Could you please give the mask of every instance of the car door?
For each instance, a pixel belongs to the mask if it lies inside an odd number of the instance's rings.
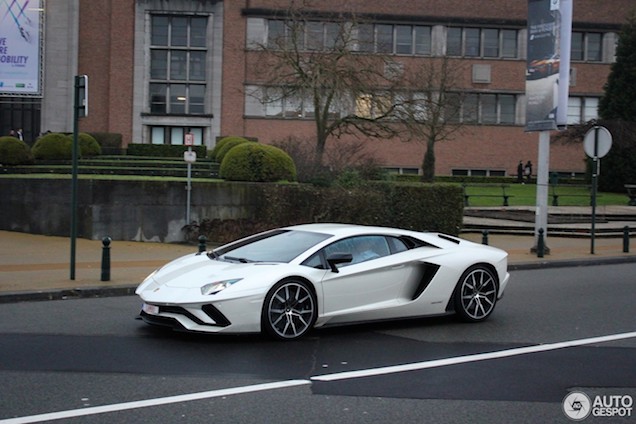
[[[379,235],[364,235],[341,240],[325,248],[323,252],[326,258],[335,253],[349,253],[353,256],[352,262],[338,265],[338,272],[327,272],[322,281],[324,316],[330,316],[360,313],[371,310],[397,306],[397,299],[401,292],[409,271],[408,266],[404,263],[397,263],[385,236]]]

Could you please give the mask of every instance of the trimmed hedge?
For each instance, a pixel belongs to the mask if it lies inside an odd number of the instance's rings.
[[[218,149],[213,159],[221,165],[225,157],[233,148],[243,144],[250,143],[255,143],[240,137],[233,137],[224,142]]]
[[[219,139],[212,150],[209,155],[209,158],[215,160],[220,163],[221,162],[217,160],[217,156],[222,148],[228,143],[236,143],[240,144],[242,142],[251,141],[246,138],[238,136],[229,136]],[[238,144],[234,144],[234,146],[236,145]]]
[[[461,187],[441,184],[402,184],[379,182],[350,189],[339,187],[319,187],[307,184],[260,184],[252,186],[252,197],[256,204],[252,208],[252,218],[223,220],[218,219],[210,220],[206,219],[185,228],[193,242],[198,236],[205,235],[208,240],[218,243],[225,243],[260,231],[283,226],[315,222],[335,222],[403,228],[419,231],[436,231],[458,236],[463,220],[463,195]]]
[[[127,154],[133,156],[169,157],[183,157],[184,152],[188,150],[188,146],[182,145],[136,144],[129,144],[127,148]],[[206,158],[207,150],[206,146],[198,145],[196,146],[190,146],[192,150],[196,153],[198,158]]]
[[[101,148],[99,144],[95,138],[89,134],[85,133],[78,133],[78,143],[80,150],[80,157],[90,157],[97,156],[101,154]]]
[[[35,159],[44,160],[72,160],[73,135],[58,133],[48,133],[37,140],[32,149],[32,152]],[[95,138],[86,133],[78,133],[79,157],[91,157],[101,155],[101,148]]]
[[[32,152],[35,159],[46,160],[72,160],[72,137],[68,135],[60,133],[48,133],[38,139],[32,148]]]
[[[245,142],[230,149],[221,164],[220,171],[220,176],[225,179],[232,181],[266,182],[287,181],[296,181],[296,169],[293,160],[282,150],[273,146],[260,144],[252,142]],[[227,142],[226,147],[231,144]]]
[[[12,136],[4,136],[0,138],[0,165],[16,165],[29,164],[33,162],[33,158],[29,146],[24,142]]]

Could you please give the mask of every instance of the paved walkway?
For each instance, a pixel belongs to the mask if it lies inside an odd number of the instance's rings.
[[[36,235],[0,230],[0,302],[41,299],[49,299],[80,296],[97,296],[104,293],[130,294],[141,281],[156,268],[177,257],[197,251],[196,245],[119,241],[113,241],[110,246],[111,265],[110,280],[101,282],[102,241],[77,239],[76,248],[75,279],[70,279],[70,238]],[[506,250],[509,254],[509,263],[512,269],[604,262],[636,262],[636,236],[630,239],[630,253],[623,253],[623,238],[595,238],[595,253],[591,254],[591,242],[589,238],[552,237],[546,241],[551,253],[540,258],[530,251],[534,243],[533,236],[523,235],[491,234],[488,238],[489,244]],[[469,233],[461,237],[480,243],[483,237],[481,233]]]

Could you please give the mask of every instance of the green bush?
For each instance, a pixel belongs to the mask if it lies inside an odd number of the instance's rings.
[[[33,162],[33,158],[29,146],[24,142],[12,136],[4,136],[0,138],[0,164],[5,165],[15,165],[28,164]]]
[[[224,158],[230,150],[239,145],[247,143],[254,143],[242,137],[231,137],[221,145],[218,149],[214,157],[217,163],[222,163]]]
[[[437,231],[457,236],[462,226],[463,210],[463,199],[461,187],[443,184],[401,184],[381,182],[373,182],[363,186],[347,189],[340,186],[320,187],[309,184],[242,184],[239,190],[244,190],[251,203],[249,216],[237,220],[227,219],[204,219],[199,223],[186,227],[193,242],[200,235],[205,235],[208,239],[218,243],[228,242],[270,228],[313,222],[336,222],[369,225],[377,225],[410,229],[418,231]]]
[[[78,133],[78,142],[80,150],[80,157],[90,157],[97,156],[101,154],[101,148],[99,144],[95,138],[89,134],[85,133]]]
[[[228,180],[239,181],[266,182],[285,181],[296,181],[296,169],[293,160],[282,150],[273,146],[251,142],[247,142],[234,147],[227,154],[221,163],[220,172],[220,176]]]
[[[72,159],[72,137],[61,133],[48,133],[37,140],[32,149],[32,153],[35,159],[44,160],[68,160]]]
[[[215,146],[211,151],[209,154],[209,158],[216,161],[216,157],[220,150],[226,144],[234,140],[238,140],[249,141],[248,139],[243,137],[237,136],[226,136],[217,141]]]

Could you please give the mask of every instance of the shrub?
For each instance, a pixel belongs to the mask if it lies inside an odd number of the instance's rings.
[[[209,155],[209,159],[216,160],[216,157],[221,149],[222,149],[224,145],[230,142],[233,142],[233,140],[238,140],[249,141],[249,140],[243,137],[237,136],[228,136],[222,138],[218,140],[215,146],[212,150]]]
[[[388,226],[423,231],[428,230],[457,235],[462,227],[463,209],[463,196],[461,187],[444,184],[402,184],[383,182],[371,182],[364,186],[347,189],[339,186],[319,187],[308,184],[241,184],[240,188],[250,200],[249,215],[239,219],[204,218],[200,224],[192,224],[186,227],[192,241],[196,241],[196,236],[203,235],[217,243],[228,242],[270,228],[312,222],[336,222]]]
[[[48,133],[37,140],[32,149],[32,152],[35,159],[48,160],[68,160],[72,159],[72,137],[61,133]]]
[[[96,156],[101,154],[101,148],[99,144],[96,139],[92,136],[86,133],[78,133],[78,142],[80,150],[80,157],[89,157]]]
[[[18,165],[31,163],[33,159],[29,146],[24,142],[14,137],[8,136],[0,137],[0,164],[7,165]]]
[[[293,161],[289,155],[282,150],[273,146],[251,142],[247,142],[234,147],[227,154],[221,164],[220,171],[221,177],[228,180],[257,182],[292,181],[296,181],[296,169]]]
[[[244,138],[240,137],[231,137],[221,145],[218,149],[214,157],[217,163],[222,163],[224,158],[230,150],[239,145],[246,143],[251,143],[250,141]]]

